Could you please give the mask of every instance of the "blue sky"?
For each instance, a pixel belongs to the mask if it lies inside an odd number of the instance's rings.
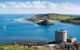
[[[39,13],[55,13],[68,14],[80,14],[80,3],[79,5],[80,1],[80,0],[0,0],[0,14],[35,14],[36,12]]]

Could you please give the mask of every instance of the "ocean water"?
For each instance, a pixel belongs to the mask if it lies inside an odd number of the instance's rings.
[[[58,22],[54,22],[53,21],[54,25],[48,26],[41,26],[29,21],[24,22],[26,21],[16,21],[13,19],[25,18],[29,18],[35,15],[29,14],[12,14],[14,15],[10,14],[1,14],[0,17],[0,43],[8,43],[18,41],[25,41],[29,40],[36,41],[51,41],[55,40],[54,36],[55,38],[55,30],[60,29],[67,30],[68,32],[68,37],[73,37],[77,38],[78,41],[80,41],[80,26],[77,25],[67,24],[62,23]]]

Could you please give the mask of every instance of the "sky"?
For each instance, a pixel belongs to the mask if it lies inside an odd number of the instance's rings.
[[[53,13],[66,14],[80,14],[80,0],[0,0],[0,14],[33,14],[46,13]]]

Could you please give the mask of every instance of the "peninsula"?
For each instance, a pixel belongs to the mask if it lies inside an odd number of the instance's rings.
[[[42,25],[52,25],[53,24],[52,21],[57,21],[70,24],[80,25],[80,16],[74,15],[70,15],[62,14],[58,14],[52,13],[54,14],[38,14],[33,16],[29,18],[16,19],[16,21],[30,21],[37,24]]]
[[[61,14],[39,14],[34,16],[29,20],[36,22],[40,20],[46,20],[44,19],[54,20],[61,21],[59,22],[67,23],[71,24],[80,25],[80,16],[75,15],[71,15]]]

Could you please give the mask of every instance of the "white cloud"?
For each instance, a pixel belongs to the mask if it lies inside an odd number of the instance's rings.
[[[74,5],[76,4],[68,3],[69,2],[65,3],[56,3],[45,1],[40,1],[42,2],[38,1],[35,1],[31,2],[1,2],[0,5],[0,13],[6,13],[10,13],[10,10],[11,12],[12,13],[17,13],[15,12],[19,13],[23,12],[21,13],[25,12],[23,13],[30,13],[28,12],[32,13],[36,12],[41,13],[45,13],[43,12],[48,13],[62,13],[73,14],[71,13],[76,14],[80,14],[80,6]],[[20,10],[21,11],[16,11],[16,10]],[[13,11],[11,11],[11,10],[15,10]],[[3,12],[2,11],[3,9]],[[29,12],[29,10],[30,10],[30,11]],[[7,11],[8,11],[8,12],[7,12]]]

